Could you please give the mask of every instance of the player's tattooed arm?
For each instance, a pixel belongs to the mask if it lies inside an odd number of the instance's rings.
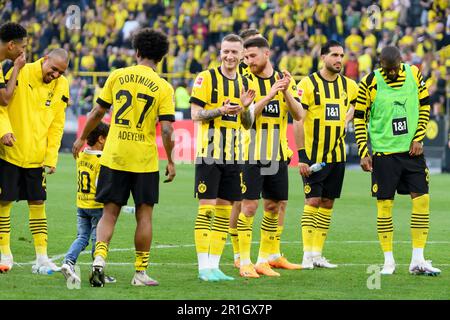
[[[191,118],[195,121],[208,121],[222,115],[223,113],[222,109],[223,107],[207,110],[195,104],[191,104]]]

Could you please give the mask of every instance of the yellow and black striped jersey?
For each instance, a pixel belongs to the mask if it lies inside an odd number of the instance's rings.
[[[77,191],[77,208],[90,209],[103,208],[103,204],[95,201],[97,181],[100,169],[100,158],[103,151],[97,150],[84,149],[80,154],[76,161],[78,186]]]
[[[355,135],[358,146],[360,158],[363,158],[369,154],[367,143],[367,125],[369,120],[370,108],[376,97],[377,91],[377,80],[373,71],[362,79],[359,85],[357,101],[356,102],[354,118],[355,131]],[[415,81],[417,85],[420,104],[419,109],[419,119],[417,129],[413,139],[415,141],[422,141],[425,136],[430,114],[430,101],[429,94],[422,75],[418,68],[412,64],[411,69]],[[405,66],[402,63],[398,78],[394,81],[388,80],[382,68],[378,69],[387,85],[393,88],[398,88],[403,86],[406,78]]]
[[[339,74],[335,81],[328,81],[323,78],[318,71],[301,80],[298,86],[303,108],[307,111],[304,120],[304,128],[305,150],[309,160],[314,163],[319,162],[333,163],[336,162],[343,162],[346,160],[345,135],[345,121],[346,115],[350,107],[356,101],[358,87],[355,81]]]
[[[200,123],[197,129],[197,157],[206,158],[211,158],[232,161],[241,159],[242,145],[241,128],[241,116],[239,115],[224,115],[208,121],[204,121]],[[241,104],[240,97],[241,89],[248,86],[248,80],[237,72],[236,79],[229,79],[222,74],[221,67],[216,67],[199,73],[195,80],[192,91],[190,102],[199,106],[207,110],[215,109],[221,106],[226,99],[230,99],[230,104]]]
[[[157,74],[152,68],[142,65],[137,65],[130,67],[118,69],[110,74],[97,100],[98,104],[105,108],[113,107],[110,129],[101,160],[101,164],[112,169],[131,172],[158,172],[158,154],[155,134],[157,120],[164,121],[175,121],[174,91],[171,85]]]
[[[251,74],[250,67],[242,61],[239,65],[238,68],[238,72],[243,76],[249,76],[247,75]]]
[[[251,129],[244,132],[245,137],[244,150],[244,160],[262,160],[266,161],[269,160],[284,161],[291,155],[288,147],[287,138],[287,133],[288,115],[289,109],[287,105],[282,92],[278,92],[274,98],[265,106],[261,114],[256,117]],[[283,76],[280,72],[275,71],[270,78],[262,78],[252,74],[248,75],[249,81],[249,88],[255,90],[256,94],[254,102],[256,103],[268,94],[275,82]],[[300,101],[300,99],[295,81],[292,79],[288,89],[296,101]]]

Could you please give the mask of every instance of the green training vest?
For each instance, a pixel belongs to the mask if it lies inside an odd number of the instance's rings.
[[[377,92],[375,100],[371,105],[369,127],[370,139],[373,152],[377,152],[396,153],[409,151],[411,142],[415,134],[418,125],[419,113],[419,107],[418,88],[410,68],[409,64],[404,64],[406,73],[406,79],[401,88],[392,88],[387,85],[382,76],[379,70],[374,71],[377,83]]]

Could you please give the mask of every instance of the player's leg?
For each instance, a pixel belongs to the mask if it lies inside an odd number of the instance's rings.
[[[46,210],[45,204],[46,196],[46,176],[43,168],[33,168],[29,169],[21,168],[24,185],[22,183],[19,193],[19,200],[28,200],[29,216],[29,226],[33,239],[36,255],[36,264],[32,267],[32,271],[36,273],[41,273],[43,272],[42,268],[48,269],[45,272],[52,272],[61,270],[48,257],[47,253],[48,239],[48,232]]]
[[[268,262],[269,256],[273,249],[276,235],[277,231],[278,221],[278,216],[279,206],[278,201],[269,199],[264,199],[264,209],[263,218],[261,226],[260,244],[257,261],[255,267],[255,269],[259,275],[260,274],[268,276],[280,276],[279,273],[272,270]]]
[[[150,249],[152,240],[152,219],[153,207],[159,200],[159,172],[152,172],[148,173],[132,173],[133,178],[131,185],[131,191],[136,208],[136,222],[137,222],[135,234],[135,273],[131,282],[132,285],[137,286],[156,286],[160,284],[157,281],[148,276],[146,272],[148,268],[149,264]]]
[[[0,273],[8,272],[12,268],[13,264],[13,258],[12,253],[10,247],[10,234],[11,230],[10,219],[10,213],[12,205],[12,202],[6,201],[0,201],[0,250],[1,254],[0,265]]]
[[[243,199],[241,205],[241,213],[239,214],[238,225],[238,231],[240,255],[240,274],[242,277],[253,278],[258,278],[259,276],[254,267],[251,261],[251,247],[252,235],[254,216],[256,213],[260,196],[262,189],[263,180],[260,173],[260,166],[256,164],[245,164],[243,167],[243,176],[242,181],[244,191],[242,195]]]
[[[240,170],[240,166],[233,164],[225,164],[219,166],[221,172],[221,176],[219,184],[218,195],[214,219],[212,224],[211,239],[209,254],[209,260],[211,269],[214,275],[220,280],[234,280],[234,278],[225,275],[219,268],[220,259],[224,249],[228,233],[233,201],[241,201]]]
[[[209,262],[209,253],[211,238],[211,226],[215,213],[216,207],[216,200],[218,192],[218,184],[220,180],[220,172],[217,166],[214,164],[197,163],[195,167],[195,185],[194,194],[199,199],[199,203],[197,215],[195,222],[194,236],[198,263],[199,279],[205,281],[218,281],[219,279],[212,274]]]
[[[132,173],[118,170],[114,170],[101,165],[96,192],[96,202],[104,203],[103,214],[97,225],[97,233],[92,271],[90,278],[91,285],[97,287],[103,287],[105,282],[104,270],[110,241],[112,237],[117,220],[119,216],[121,207],[127,204],[128,199],[131,188],[132,178]]]
[[[323,184],[322,196],[316,218],[316,229],[314,235],[312,250],[313,254],[313,262],[315,267],[336,268],[337,265],[329,263],[322,253],[325,242],[331,222],[331,218],[335,199],[339,198],[342,190],[343,183],[345,172],[345,165],[344,161],[339,163],[333,163],[327,164]]]
[[[392,155],[380,156],[374,155],[373,158],[372,185],[372,196],[377,197],[377,232],[381,247],[384,254],[384,265],[381,274],[386,275],[394,274],[396,266],[393,251],[393,223],[392,216],[393,202],[396,190],[400,180],[401,172],[401,167],[399,167]]]
[[[0,273],[8,272],[13,266],[13,256],[10,247],[10,235],[11,231],[10,214],[12,206],[12,201],[18,200],[19,198],[20,178],[21,180],[20,168],[7,162],[0,158],[0,238],[0,251],[1,255],[0,262]]]
[[[220,280],[234,280],[234,278],[226,275],[221,271],[219,266],[221,257],[223,252],[227,237],[229,229],[230,217],[232,209],[232,202],[218,197],[216,204],[214,217],[211,228],[211,238],[209,250],[209,265],[214,276]]]
[[[281,254],[281,236],[283,232],[284,226],[284,221],[286,213],[287,203],[289,201],[279,201],[279,208],[278,221],[277,232],[275,238],[274,244],[271,255],[269,257],[269,265],[274,268],[278,268],[282,269],[293,270],[301,269],[303,267],[299,264],[295,264],[288,261],[286,257]]]
[[[239,242],[237,226],[239,215],[241,211],[241,201],[235,201],[233,204],[231,213],[230,218],[229,232],[233,249],[234,264],[236,268],[240,268],[240,259]]]
[[[412,242],[412,256],[409,270],[411,274],[415,274],[436,275],[440,274],[441,270],[432,266],[430,261],[425,260],[424,253],[424,249],[426,245],[429,229],[430,212],[429,208],[430,204],[429,187],[429,172],[423,155],[412,158],[404,156],[403,163],[405,171],[402,177],[402,186],[407,186],[404,191],[408,191],[411,197],[412,201],[411,230]]]
[[[287,205],[289,181],[288,180],[288,162],[279,162],[277,174],[265,177],[263,189],[263,198],[275,200],[276,204],[276,211],[271,211],[271,203],[265,201],[264,215],[271,212],[277,213],[277,221],[276,232],[272,244],[271,251],[269,257],[269,265],[272,267],[292,270],[297,269],[301,269],[301,265],[290,263],[286,258],[281,255],[280,248],[281,234],[283,230],[284,220]]]

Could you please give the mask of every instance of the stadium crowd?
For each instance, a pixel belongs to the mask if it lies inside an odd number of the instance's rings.
[[[199,71],[219,65],[217,53],[221,38],[228,33],[239,33],[242,29],[257,28],[268,40],[272,49],[272,61],[280,70],[286,69],[298,80],[318,68],[321,45],[332,38],[345,44],[346,54],[343,74],[357,81],[378,66],[379,54],[385,45],[395,45],[400,48],[405,62],[419,67],[427,83],[432,101],[432,115],[445,115],[446,97],[450,64],[450,8],[447,0],[430,1],[416,0],[349,1],[323,0],[281,0],[269,1],[247,0],[174,0],[131,0],[126,2],[115,0],[81,0],[78,9],[70,6],[74,1],[64,0],[14,0],[5,2],[0,11],[1,21],[21,22],[30,34],[27,51],[27,61],[34,61],[53,48],[62,47],[70,52],[69,78],[71,85],[72,108],[79,114],[90,111],[104,79],[92,82],[92,77],[76,77],[78,71],[106,72],[134,64],[134,53],[131,47],[131,33],[142,25],[164,31],[170,38],[170,51],[159,66],[159,72],[164,74],[176,89],[177,109],[187,109],[192,79]]]

